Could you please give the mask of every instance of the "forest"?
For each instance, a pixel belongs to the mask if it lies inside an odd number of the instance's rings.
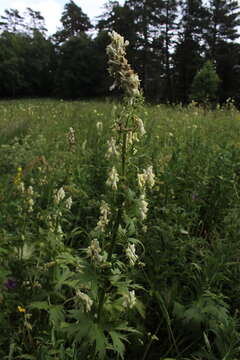
[[[127,56],[134,69],[139,75],[145,98],[156,103],[176,103],[188,104],[193,98],[193,82],[196,75],[207,61],[211,62],[219,80],[217,88],[214,92],[214,101],[224,103],[231,98],[238,106],[240,102],[240,52],[239,35],[240,15],[238,2],[234,0],[211,0],[204,4],[202,0],[128,0],[121,6],[118,1],[107,1],[102,14],[93,25],[88,17],[74,1],[70,0],[65,4],[60,21],[62,26],[53,34],[49,35],[43,17],[39,11],[29,8],[22,14],[16,9],[6,9],[0,17],[0,98],[39,97],[51,97],[63,99],[76,99],[104,97],[109,96],[109,79],[107,71],[107,62],[105,50],[108,43],[108,32],[114,30],[129,40],[128,52]],[[115,89],[112,95],[119,95]]]

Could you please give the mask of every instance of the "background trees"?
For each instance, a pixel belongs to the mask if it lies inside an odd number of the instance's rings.
[[[105,51],[106,46],[109,41],[107,33],[111,30],[117,31],[129,40],[128,57],[134,69],[139,74],[146,97],[152,101],[189,103],[193,78],[207,60],[211,60],[221,80],[219,91],[219,98],[222,103],[232,96],[238,103],[240,96],[240,47],[238,43],[240,18],[238,3],[234,0],[210,0],[207,4],[199,0],[126,0],[122,6],[118,1],[108,0],[94,28],[88,17],[74,1],[66,1],[61,18],[61,27],[49,38],[44,20],[39,12],[29,8],[22,14],[16,9],[6,9],[0,18],[0,97],[33,96],[56,96],[70,98],[76,98],[88,96],[104,96],[109,94],[109,84]]]

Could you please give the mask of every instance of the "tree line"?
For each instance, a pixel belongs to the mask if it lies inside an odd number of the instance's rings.
[[[151,101],[188,104],[192,97],[194,78],[207,62],[211,64],[219,79],[216,95],[219,101],[224,102],[230,97],[240,104],[240,45],[238,41],[239,36],[240,14],[238,2],[234,0],[208,0],[207,4],[200,0],[126,0],[124,5],[120,5],[118,1],[108,1],[105,5],[103,13],[94,26],[88,17],[74,1],[70,0],[65,4],[61,17],[61,27],[52,35],[48,37],[44,19],[40,12],[27,8],[24,14],[15,9],[7,9],[0,17],[0,98],[51,96],[72,99],[105,96],[109,95],[109,82],[105,49],[109,42],[108,31],[115,30],[129,40],[128,53],[129,60],[140,77],[145,96]]]

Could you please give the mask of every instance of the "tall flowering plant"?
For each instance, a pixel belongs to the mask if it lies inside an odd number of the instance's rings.
[[[76,305],[78,309],[71,312],[71,317],[77,321],[65,329],[80,342],[82,351],[85,343],[86,355],[92,358],[106,359],[106,352],[114,352],[118,358],[124,358],[125,342],[129,340],[129,333],[138,333],[137,329],[130,322],[130,312],[137,312],[144,317],[144,308],[137,294],[141,292],[141,288],[134,280],[134,268],[144,266],[141,257],[141,250],[143,246],[138,238],[139,231],[144,231],[148,208],[146,189],[154,186],[155,178],[151,165],[139,171],[134,161],[141,139],[146,133],[143,122],[138,115],[143,99],[138,76],[131,68],[126,58],[126,49],[128,42],[114,31],[110,33],[111,42],[107,47],[109,73],[115,79],[112,88],[117,87],[122,89],[124,94],[123,103],[119,111],[116,111],[111,133],[106,145],[105,157],[108,170],[105,184],[106,190],[100,205],[99,216],[95,227],[90,234],[90,242],[88,247],[83,251],[85,259],[82,270],[76,275]]]

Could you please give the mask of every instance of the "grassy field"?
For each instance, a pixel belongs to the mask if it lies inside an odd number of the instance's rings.
[[[240,292],[239,200],[240,182],[240,113],[231,105],[210,112],[193,105],[187,106],[141,105],[138,115],[145,125],[146,134],[130,143],[124,162],[126,169],[116,188],[107,186],[111,168],[122,171],[116,148],[122,143],[110,144],[114,132],[113,125],[122,114],[122,106],[116,102],[78,101],[36,100],[0,101],[0,341],[0,359],[51,359],[66,360],[70,359],[209,360],[238,360],[240,356],[239,304]],[[137,177],[151,167],[154,179],[143,193]],[[116,159],[108,156],[110,147],[113,153],[116,149]]]

